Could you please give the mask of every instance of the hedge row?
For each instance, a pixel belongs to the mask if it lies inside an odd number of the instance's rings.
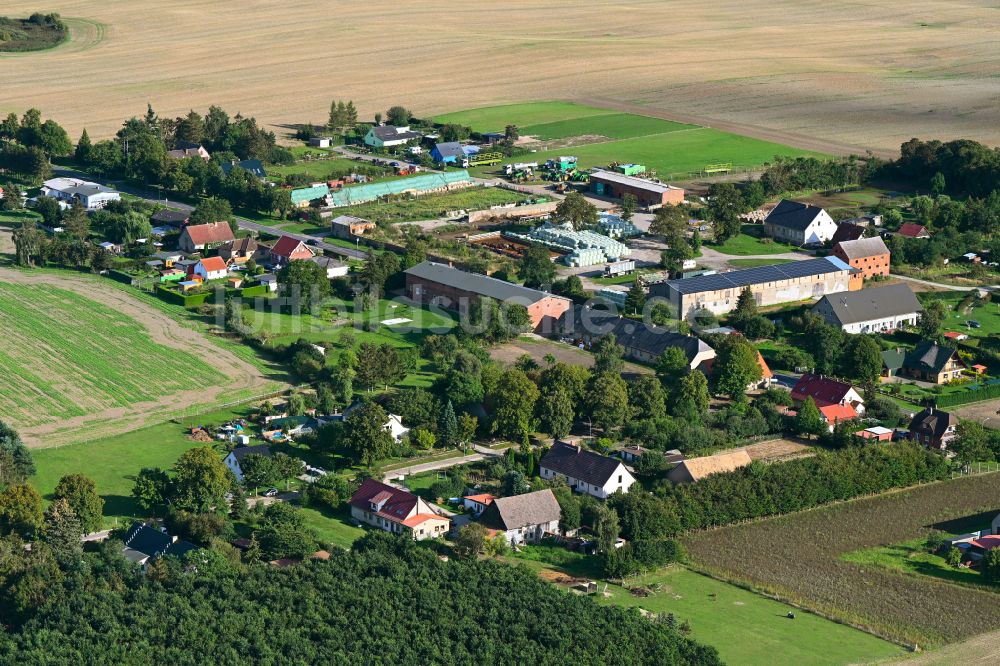
[[[122,283],[131,285],[134,279],[132,275],[115,269],[111,269],[106,272],[108,277],[114,280]]]
[[[960,393],[945,394],[936,399],[937,406],[942,408],[987,400],[996,398],[1000,398],[1000,384],[994,384],[992,385],[982,386],[978,389],[965,391]]]
[[[173,290],[166,288],[159,284],[156,288],[156,294],[163,300],[186,307],[195,307],[203,304],[207,300],[214,295],[214,292],[205,292],[185,295]]]

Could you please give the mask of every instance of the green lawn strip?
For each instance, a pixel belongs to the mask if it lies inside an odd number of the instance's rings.
[[[699,126],[675,122],[652,117],[625,113],[610,113],[605,115],[582,117],[522,127],[518,128],[521,136],[534,136],[541,140],[548,140],[590,135],[607,137],[614,139],[622,139],[659,134],[698,128]]]
[[[0,211],[0,227],[10,228],[15,229],[21,226],[25,221],[34,221],[41,224],[42,218],[41,214],[28,210],[21,210],[19,211]]]
[[[742,268],[746,268],[791,263],[795,261],[790,259],[781,259],[777,258],[773,259],[759,258],[754,258],[752,259],[735,259],[727,261],[730,265]]]
[[[303,519],[305,526],[313,530],[321,543],[349,549],[355,540],[365,533],[364,529],[352,525],[349,521],[350,510],[346,506],[336,512],[306,507],[299,508],[299,512]]]
[[[841,559],[858,564],[881,567],[909,575],[927,576],[954,583],[983,586],[1000,592],[1000,585],[987,583],[976,569],[961,569],[948,565],[944,558],[930,552],[925,538],[922,537],[900,543],[864,549],[842,555]]]
[[[167,422],[112,437],[59,447],[32,450],[38,473],[29,480],[47,500],[62,475],[77,473],[83,474],[94,480],[100,493],[105,500],[105,526],[112,526],[134,518],[144,518],[143,512],[130,495],[135,475],[145,467],[169,468],[185,450],[207,444],[190,440],[186,435],[186,426],[199,425],[216,425],[245,414],[241,409],[226,409],[184,419],[183,424]]]
[[[591,116],[607,115],[614,112],[609,110],[567,102],[551,101],[540,101],[478,108],[434,116],[434,121],[440,123],[454,123],[471,127],[473,131],[484,132],[503,132],[507,124],[512,124],[525,127]]]
[[[411,198],[394,199],[390,201],[376,201],[333,209],[332,216],[349,215],[377,221],[393,223],[415,221],[440,218],[453,211],[462,210],[483,210],[495,205],[523,202],[534,197],[502,188],[488,187],[471,187],[447,193],[422,195]]]
[[[600,604],[639,608],[658,614],[673,613],[679,623],[686,621],[691,625],[691,637],[695,640],[715,647],[726,664],[755,666],[759,664],[790,665],[840,665],[850,663],[867,663],[903,654],[902,648],[866,633],[675,565],[627,581],[630,587],[649,588],[650,594],[646,597],[636,596],[620,585],[601,582],[595,601]],[[526,549],[526,553],[508,557],[508,561],[525,566],[535,571],[557,571],[574,577],[599,580],[595,559],[566,551],[558,557],[541,549]],[[795,620],[787,618],[788,612],[795,612]]]
[[[778,254],[795,251],[796,247],[760,237],[763,231],[760,225],[747,224],[742,226],[742,232],[736,236],[732,237],[722,244],[706,243],[706,246],[723,254],[739,256]]]

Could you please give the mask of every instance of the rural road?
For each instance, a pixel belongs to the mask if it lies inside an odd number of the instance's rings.
[[[306,234],[295,233],[259,223],[237,216],[236,219],[239,227],[260,233],[265,233],[277,236],[289,236],[308,243],[313,247],[317,247],[347,258],[363,260],[369,255],[363,251],[326,243],[321,236],[314,236]],[[121,181],[105,180],[97,179],[92,175],[60,167],[54,167],[53,172],[59,175],[86,178],[105,185],[115,187],[118,191],[138,197],[150,203],[166,206],[170,208],[186,212],[191,212],[195,208],[187,203],[171,201],[145,189],[135,187]]]
[[[395,468],[383,472],[383,482],[392,485],[392,479],[401,476],[408,476],[429,471],[441,470],[468,463],[477,462],[502,455],[506,449],[491,449],[474,444],[473,448],[475,452],[467,455]]]

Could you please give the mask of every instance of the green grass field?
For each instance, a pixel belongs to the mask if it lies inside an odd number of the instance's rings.
[[[506,189],[491,187],[472,187],[448,193],[432,194],[386,202],[376,201],[358,205],[333,209],[333,216],[344,215],[351,215],[379,222],[390,223],[407,222],[441,218],[451,211],[462,210],[483,210],[495,205],[521,202],[533,197]]]
[[[100,493],[105,500],[106,526],[133,518],[143,518],[142,512],[131,496],[135,475],[145,467],[169,468],[185,450],[206,444],[190,440],[185,434],[185,426],[198,425],[215,425],[244,414],[239,410],[223,410],[185,419],[183,423],[167,422],[113,437],[60,447],[38,449],[32,452],[37,468],[37,474],[29,480],[45,497],[51,494],[60,478],[65,474],[81,473],[94,480]]]
[[[706,243],[706,246],[719,252],[725,254],[737,256],[764,255],[777,254],[793,251],[797,249],[792,246],[759,237],[760,229],[759,225],[743,225],[742,233],[729,239],[723,244]]]
[[[341,173],[363,167],[367,170],[374,169],[384,171],[369,163],[341,157],[297,161],[291,165],[284,165],[280,166],[270,165],[266,167],[268,175],[272,177],[283,176],[290,174],[306,174],[318,180],[327,180],[332,173]]]
[[[880,567],[908,575],[927,576],[954,583],[980,585],[990,585],[982,577],[977,569],[961,569],[948,565],[943,557],[930,552],[926,537],[895,544],[864,549],[843,555],[841,559],[858,564]],[[1000,585],[994,585],[995,589],[1000,590]]]
[[[306,526],[314,530],[321,543],[349,549],[355,540],[364,534],[364,530],[348,523],[349,511],[346,507],[340,511],[334,512],[305,507],[301,507],[300,512]]]
[[[613,139],[622,139],[696,129],[702,129],[697,126],[650,117],[624,113],[609,113],[605,115],[586,116],[518,128],[521,136],[533,136],[541,140],[560,139],[585,135],[593,135],[607,137]]]
[[[629,586],[649,588],[650,594],[646,597],[635,596],[621,585],[600,583],[596,603],[639,608],[658,614],[673,613],[679,623],[686,621],[690,624],[692,639],[716,648],[725,663],[740,666],[775,665],[813,666],[866,663],[901,655],[904,651],[895,645],[865,633],[697,573],[680,566],[672,566],[627,581]],[[537,572],[558,571],[582,578],[596,579],[598,574],[592,565],[594,558],[585,558],[567,551],[558,563],[553,563],[547,553],[536,559],[536,553],[528,548],[524,556],[508,557],[508,561],[525,566]],[[789,612],[795,612],[795,620],[786,617]]]
[[[0,414],[22,427],[57,421],[116,407],[126,407],[140,402],[154,400],[195,385],[219,385],[224,377],[195,356],[154,342],[144,326],[113,309],[78,294],[44,285],[24,285],[5,283],[0,291],[0,319],[3,323],[4,341],[0,349],[0,370],[5,376],[4,388],[0,393]]]
[[[683,177],[690,173],[701,172],[708,164],[731,163],[734,168],[755,167],[771,161],[777,155],[792,157],[806,155],[825,157],[821,154],[797,149],[784,145],[697,126],[563,102],[537,102],[469,110],[436,117],[438,122],[455,122],[469,126],[478,131],[502,131],[507,124],[517,125],[522,136],[535,135],[542,139],[559,139],[588,135],[606,136],[613,140],[578,145],[533,153],[530,160],[540,162],[562,155],[576,155],[581,168],[605,166],[613,162],[639,163],[656,172],[662,178]],[[480,167],[472,170],[475,175],[497,174],[496,167]],[[526,161],[524,155],[504,160],[510,162]]]
[[[15,229],[19,227],[26,221],[34,221],[40,223],[42,219],[41,215],[33,211],[27,210],[22,210],[18,211],[0,211],[0,227]]]

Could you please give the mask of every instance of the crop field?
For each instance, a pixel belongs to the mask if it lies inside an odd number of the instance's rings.
[[[0,268],[0,318],[5,336],[0,344],[0,369],[8,379],[0,393],[0,413],[17,427],[30,446],[58,446],[127,431],[240,396],[254,395],[274,386],[263,369],[226,346],[212,342],[195,329],[153,307],[145,306],[140,297],[96,278],[72,277],[56,272],[21,272]]]
[[[948,582],[928,576],[916,576],[887,567],[847,560],[844,556],[860,550],[897,544],[927,536],[933,528],[959,534],[969,518],[1000,507],[1000,477],[993,473],[942,482],[753,523],[706,531],[683,539],[695,564],[709,572],[904,643],[934,646],[961,640],[979,633],[1000,629],[1000,597],[994,592]],[[956,608],[976,610],[974,619]]]
[[[586,117],[529,126],[519,129],[521,136],[532,136],[540,140],[559,139],[584,135],[591,135],[618,139],[622,139],[687,130],[701,129],[699,126],[675,122],[641,115],[621,113],[614,113],[603,115]]]

